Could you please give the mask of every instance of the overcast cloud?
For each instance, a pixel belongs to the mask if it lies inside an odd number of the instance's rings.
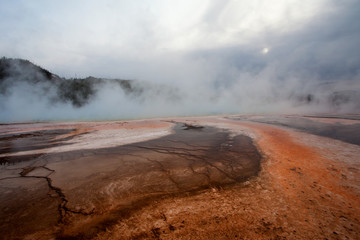
[[[217,106],[226,112],[249,111],[255,107],[261,111],[267,111],[268,107],[262,103],[286,98],[292,92],[307,93],[324,84],[329,84],[338,90],[355,89],[359,89],[360,75],[360,2],[356,0],[276,0],[272,1],[262,0],[253,1],[237,0],[222,1],[218,0],[178,1],[155,0],[137,1],[54,0],[48,1],[5,0],[0,2],[0,52],[2,56],[27,59],[63,77],[85,77],[90,76],[112,78],[133,79],[166,84],[179,88],[191,95],[197,95],[200,108],[207,106],[205,102],[201,102],[201,96],[206,96],[203,101],[219,98],[211,106],[212,110]],[[279,102],[277,111],[292,109]],[[184,110],[191,105],[183,105]]]

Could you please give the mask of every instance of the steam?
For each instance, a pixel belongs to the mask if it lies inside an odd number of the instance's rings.
[[[93,24],[95,29],[105,25],[114,30],[116,34],[99,31],[96,36],[83,34],[87,38],[81,38],[80,30],[83,22],[77,22],[79,29],[63,29],[73,39],[65,46],[44,29],[49,41],[39,47],[38,39],[30,39],[15,51],[12,42],[3,40],[0,52],[9,57],[20,57],[27,58],[49,69],[52,73],[35,66],[30,67],[15,61],[5,69],[9,72],[0,78],[0,122],[50,120],[104,120],[170,116],[246,113],[360,113],[360,24],[358,20],[360,2],[350,0],[340,4],[331,0],[299,6],[294,2],[278,0],[271,9],[277,10],[280,17],[272,18],[265,9],[259,8],[260,20],[248,13],[239,14],[238,9],[245,9],[242,1],[213,4],[204,0],[195,8],[187,4],[178,6],[178,12],[186,14],[187,18],[166,11],[166,4],[155,1],[153,10],[161,17],[141,9],[140,18],[130,15],[114,14],[117,4],[105,11],[113,21],[105,24]],[[305,15],[301,15],[298,9],[312,5]],[[74,73],[79,73],[83,78],[73,79]],[[58,46],[63,51],[54,51],[53,46]],[[121,27],[111,25],[118,20]],[[130,3],[126,11],[134,8]],[[189,17],[189,10],[196,12]],[[62,25],[50,29],[61,29]],[[3,57],[2,64],[9,59]],[[92,16],[88,21],[97,20]],[[89,8],[94,5],[90,0]],[[90,74],[97,77],[87,78]],[[68,49],[77,49],[73,53]],[[21,34],[19,39],[26,39]],[[119,78],[127,80],[113,80]]]
[[[53,120],[106,120],[144,118],[149,117],[199,115],[218,114],[251,113],[293,113],[348,112],[353,113],[359,110],[360,91],[348,90],[357,87],[356,82],[348,81],[345,88],[342,81],[340,85],[333,83],[300,85],[297,78],[289,78],[285,81],[275,81],[278,77],[276,70],[272,67],[268,67],[257,73],[245,72],[229,68],[225,68],[227,82],[197,82],[192,85],[180,84],[166,85],[134,80],[121,80],[92,78],[82,79],[64,79],[54,75],[49,78],[38,69],[33,67],[22,72],[22,66],[18,66],[20,60],[6,59],[2,58],[2,64],[10,61],[14,65],[8,69],[16,72],[6,71],[8,76],[17,76],[4,78],[1,83],[3,92],[0,96],[1,122]]]

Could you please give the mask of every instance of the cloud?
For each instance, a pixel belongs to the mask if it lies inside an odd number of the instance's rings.
[[[281,33],[298,30],[306,24],[324,8],[334,5],[326,1],[287,1],[283,0],[271,1],[211,1],[207,0],[195,1],[184,1],[173,3],[166,1],[144,1],[140,4],[132,1],[43,1],[33,3],[26,1],[17,1],[13,3],[2,3],[0,31],[7,34],[2,35],[2,52],[9,57],[20,57],[31,60],[56,72],[61,75],[68,75],[70,71],[86,76],[95,64],[101,65],[101,61],[107,57],[111,59],[129,62],[152,62],[154,58],[160,58],[164,55],[195,51],[200,49],[221,48],[237,45],[249,46],[261,43],[265,33]],[[114,77],[119,77],[114,63],[110,75]],[[104,72],[97,71],[97,75],[104,75]]]

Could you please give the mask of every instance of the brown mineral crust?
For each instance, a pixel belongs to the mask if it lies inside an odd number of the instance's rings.
[[[257,134],[257,145],[266,157],[260,176],[241,185],[207,191],[195,196],[167,199],[145,208],[130,217],[120,222],[98,239],[116,239],[120,236],[124,239],[145,238],[164,239],[300,239],[358,239],[360,228],[359,220],[360,210],[359,189],[351,187],[350,177],[357,184],[359,180],[359,166],[356,162],[359,151],[357,146],[349,146],[355,149],[352,154],[347,152],[348,162],[343,159],[327,159],[317,146],[311,147],[301,143],[297,138],[302,138],[308,134],[257,123],[223,121],[223,119],[211,122],[224,123],[240,126]],[[317,137],[317,140],[326,142],[327,138]],[[350,174],[348,169],[357,169]]]
[[[0,227],[1,231],[1,239],[22,239],[30,233],[36,232],[40,232],[46,229],[52,230],[54,226],[58,223],[58,208],[59,202],[57,198],[50,195],[47,183],[42,178],[31,177],[11,178],[1,179],[0,184],[1,194],[0,198],[1,206],[0,212],[1,220],[0,218],[1,223]]]
[[[85,150],[67,153],[63,156],[68,160],[73,158],[81,164],[75,165],[58,160],[39,168],[14,168],[1,183],[5,186],[13,177],[17,181],[25,181],[36,176],[43,178],[52,172],[49,178],[54,179],[49,183],[55,189],[48,193],[57,204],[60,200],[56,189],[67,196],[69,210],[63,223],[54,226],[54,220],[59,216],[49,211],[50,224],[40,227],[42,220],[38,219],[39,226],[25,239],[50,239],[55,237],[59,239],[251,239],[357,239],[360,232],[360,164],[358,160],[360,153],[359,146],[282,127],[246,121],[236,121],[218,117],[203,117],[199,118],[174,119],[175,121],[157,120],[131,122],[95,123],[78,124],[76,129],[83,129],[79,133],[90,132],[94,129],[110,129],[128,127],[132,130],[144,127],[163,127],[176,121],[183,122],[190,126],[213,126],[232,130],[236,135],[245,133],[253,138],[258,149],[264,157],[259,175],[244,181],[227,184],[211,184],[206,188],[199,188],[195,191],[183,191],[178,194],[178,187],[197,186],[207,182],[203,174],[203,163],[196,165],[197,177],[183,181],[190,163],[185,157],[181,162],[181,155],[169,157],[167,150],[175,151],[179,153],[189,152],[189,148],[202,145],[194,142],[188,147],[185,135],[181,137],[183,141],[179,146],[178,139],[169,145],[164,145],[156,139],[150,145],[134,143],[123,149],[128,154],[131,150],[128,161],[118,162],[126,165],[130,171],[121,173],[116,170],[108,172],[105,179],[101,168],[113,168],[117,163],[114,157],[121,148],[112,148],[100,150]],[[120,191],[116,189],[127,181],[121,174],[136,174],[137,169],[143,169],[131,180],[138,191]],[[88,163],[95,162],[94,174],[76,178],[76,166]],[[211,157],[220,158],[212,164],[232,173],[231,166],[218,154],[208,153]],[[97,204],[94,214],[88,216],[82,213],[91,213],[91,207],[83,208],[87,203],[82,200],[98,199],[93,203]],[[14,211],[21,221],[22,208],[15,210],[15,201],[11,206],[10,211]],[[224,182],[232,182],[215,170],[213,174],[214,179],[224,178]],[[97,165],[96,160],[100,155],[108,159],[104,165]],[[228,141],[220,146],[225,150],[234,143]],[[77,180],[86,183],[76,188],[71,187]],[[132,198],[136,201],[116,205],[116,201],[127,201]],[[159,188],[165,187],[170,194],[159,193]],[[16,198],[18,193],[6,190],[6,194],[16,194],[10,198]],[[55,159],[62,159],[62,153],[55,153]],[[134,151],[137,146],[151,148]],[[22,232],[30,233],[31,224]],[[185,131],[202,131],[200,127]],[[36,206],[25,212],[31,212],[40,207]],[[15,174],[24,174],[23,178],[17,178]],[[7,221],[5,225],[10,231],[11,225]],[[112,195],[104,195],[109,189]],[[35,195],[28,200],[35,201]],[[12,216],[7,209],[6,216]],[[66,168],[58,168],[62,163]],[[79,173],[87,171],[85,167]],[[167,152],[165,155],[156,151]],[[77,211],[82,214],[71,213]],[[54,128],[59,129],[58,124]],[[37,179],[44,183],[43,179]],[[163,140],[169,139],[170,135]]]
[[[181,125],[176,128],[175,134],[141,143],[136,143],[121,147],[100,150],[92,156],[80,157],[69,160],[47,165],[52,169],[57,170],[53,177],[55,185],[60,185],[68,197],[69,202],[68,206],[74,208],[74,203],[80,204],[86,213],[91,210],[91,206],[95,206],[94,215],[84,218],[75,216],[70,220],[77,223],[70,226],[65,226],[59,237],[64,238],[72,237],[81,238],[91,238],[99,231],[109,228],[117,222],[146,206],[162,199],[197,194],[198,190],[206,189],[210,186],[222,186],[243,181],[258,173],[260,156],[249,138],[245,136],[237,136],[230,138],[227,132],[218,132],[215,128],[203,127],[189,128],[189,125]],[[68,164],[75,166],[87,164],[76,175]],[[60,176],[70,176],[65,180]],[[113,169],[110,173],[108,168]]]
[[[11,165],[4,165],[2,181],[8,180],[23,181],[34,178],[40,179],[48,185],[50,197],[59,202],[58,211],[48,212],[48,216],[58,216],[60,230],[55,232],[58,238],[92,238],[106,230],[124,218],[159,199],[175,197],[196,193],[211,186],[222,186],[241,182],[256,174],[259,170],[260,156],[249,137],[239,135],[231,137],[229,132],[214,128],[178,123],[172,134],[146,141],[143,137],[131,144],[109,146],[104,148],[71,150],[66,146],[67,152],[48,152],[38,159],[31,160],[20,163],[16,162]],[[156,127],[157,132],[171,123],[149,124],[145,123],[131,124],[138,127],[130,131],[115,132],[117,139],[122,137],[131,136],[130,132],[141,133],[150,127]],[[98,128],[91,139],[88,135],[77,136],[76,140],[83,139],[90,145],[90,140],[105,136],[104,141],[113,134],[115,128],[109,128],[110,132]],[[26,209],[22,203],[17,211],[26,213],[33,209]],[[46,237],[54,229],[47,226],[43,231]],[[10,229],[16,219],[2,225]],[[34,236],[42,236],[38,228]],[[40,219],[37,225],[46,226]],[[15,193],[14,199],[21,197],[19,193]],[[10,175],[9,169],[18,170]],[[9,205],[9,199],[6,199],[5,205]],[[28,228],[26,234],[32,234]],[[23,222],[21,224],[27,225],[29,223]],[[150,134],[157,133],[151,130]],[[4,233],[5,238],[10,237]]]

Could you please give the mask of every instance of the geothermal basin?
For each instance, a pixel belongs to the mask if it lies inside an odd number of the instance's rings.
[[[3,239],[227,239],[357,239],[360,232],[360,119],[359,115],[343,116],[304,116],[286,115],[268,116],[254,115],[248,116],[241,115],[124,121],[92,122],[52,122],[5,124],[0,125],[0,187],[1,195],[0,226]]]

